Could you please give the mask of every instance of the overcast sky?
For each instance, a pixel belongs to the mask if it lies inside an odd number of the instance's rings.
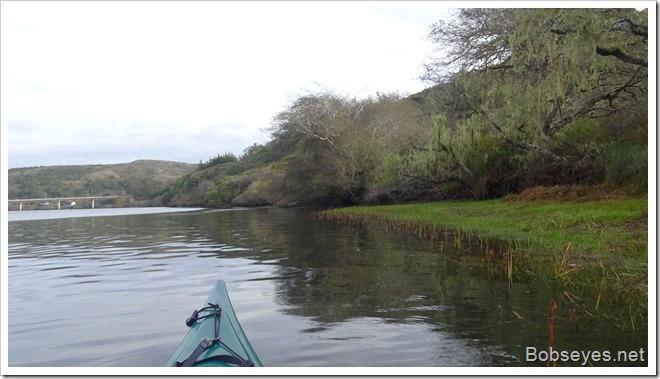
[[[269,141],[268,127],[273,116],[300,94],[328,89],[356,97],[365,97],[380,92],[416,93],[429,85],[418,78],[435,47],[426,38],[429,26],[446,15],[448,10],[439,2],[291,2],[158,2],[108,1],[80,2],[31,2],[2,2],[2,32],[3,106],[7,107],[8,156],[9,168],[49,165],[124,163],[139,159],[157,159],[196,163],[227,151],[239,155],[249,145]]]

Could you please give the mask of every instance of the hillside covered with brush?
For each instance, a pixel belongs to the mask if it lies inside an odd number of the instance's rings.
[[[203,166],[161,193],[162,204],[178,206],[277,205],[309,205],[321,207],[361,204],[401,203],[450,199],[493,199],[539,186],[574,185],[589,186],[605,184],[645,193],[648,180],[648,31],[647,10],[623,9],[471,9],[456,9],[452,19],[432,24],[428,38],[444,50],[442,56],[425,63],[426,72],[421,77],[431,84],[428,89],[410,96],[387,92],[361,98],[329,91],[302,94],[273,116],[270,142],[248,148],[243,155]]]

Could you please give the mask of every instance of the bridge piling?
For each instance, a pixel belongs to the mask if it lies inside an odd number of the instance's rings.
[[[76,203],[72,200],[91,200],[91,208],[95,210],[95,200],[116,199],[130,196],[109,195],[107,196],[84,196],[74,197],[76,196],[69,197],[47,198],[41,198],[19,199],[9,199],[8,202],[11,203],[19,203],[19,211],[23,211],[23,203],[29,203],[46,202],[47,205],[49,201],[50,202],[57,202],[57,209],[60,210],[62,201],[70,201],[72,206]]]

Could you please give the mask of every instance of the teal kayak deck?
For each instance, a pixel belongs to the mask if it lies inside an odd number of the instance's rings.
[[[215,338],[216,328],[219,332],[219,339],[215,341],[206,349],[201,349],[202,353],[193,361],[198,362],[193,366],[222,366],[233,367],[238,366],[240,361],[249,361],[255,366],[263,366],[257,355],[248,340],[233,310],[225,284],[222,280],[218,280],[204,305],[205,309],[199,311],[196,319],[189,319],[191,324],[190,329],[179,346],[167,362],[166,366],[178,366],[191,356],[206,338],[206,343]],[[216,318],[216,310],[208,304],[218,305],[221,314]],[[225,357],[225,359],[218,359],[218,357]]]

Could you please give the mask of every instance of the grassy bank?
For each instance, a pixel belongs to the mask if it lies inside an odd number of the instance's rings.
[[[359,224],[379,224],[392,229],[412,231],[427,239],[447,238],[447,232],[451,232],[458,247],[461,239],[481,240],[481,252],[465,252],[465,254],[481,254],[484,261],[497,259],[501,268],[502,278],[511,282],[530,280],[548,280],[557,286],[558,296],[571,303],[581,303],[585,311],[594,313],[606,303],[617,305],[625,312],[626,323],[634,327],[634,323],[644,317],[647,299],[648,247],[647,196],[583,201],[536,200],[532,201],[507,200],[443,202],[385,206],[353,207],[321,212],[321,218]]]
[[[382,221],[399,222],[414,227],[423,225],[461,231],[477,237],[486,237],[515,242],[529,250],[542,254],[565,251],[570,243],[571,250],[582,255],[605,257],[627,257],[646,261],[647,243],[647,198],[618,199],[589,202],[513,201],[492,200],[484,201],[441,202],[403,205],[343,208],[326,212],[326,216],[357,221]]]

